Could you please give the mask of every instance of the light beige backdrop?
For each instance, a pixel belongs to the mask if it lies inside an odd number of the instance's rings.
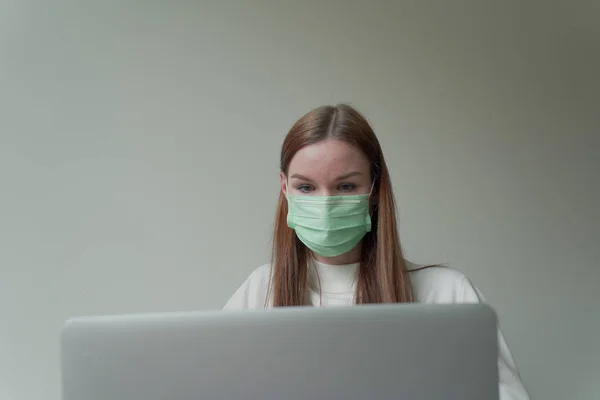
[[[298,116],[321,103],[352,102],[371,119],[390,166],[399,206],[402,240],[410,260],[423,263],[445,262],[467,273],[494,305],[523,376],[534,398],[549,400],[598,400],[600,376],[600,283],[598,237],[600,193],[599,118],[599,10],[598,1],[163,1],[85,1],[0,0],[0,353],[0,399],[59,400],[58,333],[63,321],[70,315],[219,308],[253,268],[268,261],[269,239],[278,187],[278,152],[284,135]]]

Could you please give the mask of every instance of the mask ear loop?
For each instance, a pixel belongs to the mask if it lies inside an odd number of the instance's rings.
[[[373,203],[372,208],[369,213],[371,218],[372,217],[375,212],[377,208],[377,203]],[[371,184],[371,189],[369,193],[369,200],[371,200],[371,197],[373,192],[374,186],[376,179],[373,179],[372,186]]]

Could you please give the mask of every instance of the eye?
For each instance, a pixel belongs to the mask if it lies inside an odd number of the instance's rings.
[[[356,185],[351,183],[345,183],[338,186],[338,190],[344,192],[350,192],[356,189]]]
[[[311,192],[314,188],[310,185],[302,184],[304,185],[301,185],[296,188],[299,192],[303,193],[307,193]]]

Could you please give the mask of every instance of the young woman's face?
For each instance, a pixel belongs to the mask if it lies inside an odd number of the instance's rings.
[[[339,140],[329,139],[305,147],[296,153],[289,166],[287,178],[283,172],[280,174],[282,192],[295,195],[336,196],[366,194],[371,191],[370,163],[361,151]]]

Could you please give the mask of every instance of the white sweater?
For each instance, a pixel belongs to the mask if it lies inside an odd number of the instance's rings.
[[[453,269],[441,267],[433,267],[410,272],[410,276],[416,300],[421,303],[471,303],[486,302],[481,293],[468,279],[465,275]],[[340,265],[327,265],[314,260],[309,269],[309,291],[311,303],[315,306],[325,307],[349,305],[353,304],[358,264]],[[249,309],[264,308],[267,294],[270,272],[270,265],[264,265],[253,271],[250,275],[227,302],[224,309]],[[529,400],[530,398],[521,379],[510,351],[500,330],[498,331],[499,361],[500,400]],[[415,265],[409,264],[409,269],[414,269]],[[272,304],[269,298],[268,306]]]

